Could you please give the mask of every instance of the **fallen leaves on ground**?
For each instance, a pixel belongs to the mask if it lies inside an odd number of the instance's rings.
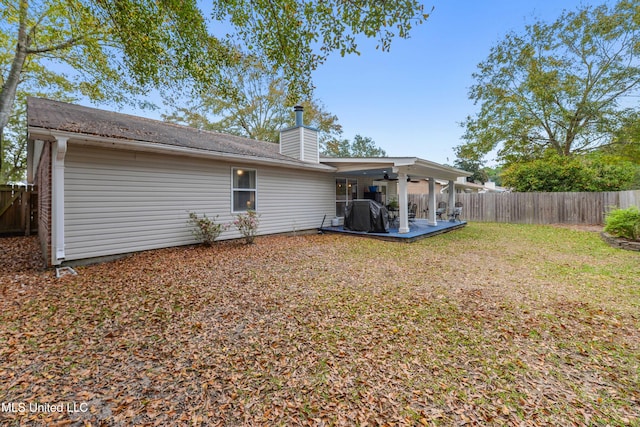
[[[464,229],[409,245],[333,235],[258,238],[254,246],[222,241],[212,247],[185,247],[140,253],[114,262],[77,268],[79,275],[55,279],[53,272],[40,269],[35,238],[2,238],[0,339],[1,423],[11,425],[361,425],[638,425],[640,414],[640,257],[611,249],[593,233],[537,227],[472,224]],[[9,403],[27,405],[26,411],[10,410]],[[65,405],[60,412],[36,404]]]

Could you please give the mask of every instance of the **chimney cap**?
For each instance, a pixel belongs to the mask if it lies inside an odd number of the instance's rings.
[[[299,127],[304,125],[303,118],[303,108],[301,105],[297,105],[294,107],[295,117],[295,127]]]

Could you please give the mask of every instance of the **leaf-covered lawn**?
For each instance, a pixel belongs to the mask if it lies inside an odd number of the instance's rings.
[[[226,241],[211,247],[187,247],[147,252],[113,262],[76,269],[80,275],[54,279],[52,272],[37,268],[37,244],[34,238],[1,238],[0,388],[1,425],[224,425],[640,425],[640,253],[610,249],[596,233],[552,227],[496,224],[471,224],[463,229],[410,244],[333,235],[258,238],[253,246]],[[29,410],[28,404],[75,405],[76,411]]]

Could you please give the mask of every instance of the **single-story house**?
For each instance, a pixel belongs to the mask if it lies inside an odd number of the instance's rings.
[[[368,158],[324,158],[320,156],[316,129],[304,125],[302,107],[296,107],[296,125],[281,131],[280,145],[221,133],[204,131],[193,128],[140,117],[39,98],[28,98],[27,103],[28,135],[28,182],[38,185],[39,237],[47,265],[54,266],[90,259],[166,247],[193,244],[195,240],[187,223],[189,212],[204,214],[218,222],[231,222],[237,214],[253,209],[260,214],[259,235],[318,229],[324,219],[342,215],[345,206],[350,200],[367,196],[380,185],[394,182],[400,209],[400,232],[408,232],[406,184],[410,177],[430,178],[434,186],[436,178],[446,180],[452,185],[459,176],[469,176],[467,172],[414,157]],[[229,239],[242,237],[235,229],[228,229],[219,239]]]

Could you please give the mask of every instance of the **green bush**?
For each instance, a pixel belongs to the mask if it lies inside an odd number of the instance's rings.
[[[194,227],[192,233],[196,239],[200,241],[207,246],[211,246],[221,233],[229,228],[230,224],[220,224],[215,222],[215,219],[210,219],[204,213],[202,218],[199,218],[197,214],[190,211],[188,223]]]
[[[640,240],[640,210],[637,206],[632,206],[627,209],[615,209],[608,214],[605,220],[605,226],[604,231],[616,237],[621,237],[633,240]]]
[[[620,191],[633,188],[637,182],[636,174],[640,172],[640,167],[632,162],[626,161],[610,156],[592,154],[587,156],[579,156],[563,157],[556,155],[547,155],[546,157],[526,162],[513,163],[504,169],[502,174],[503,184],[519,192],[578,192]]]
[[[256,235],[259,224],[259,214],[252,210],[248,210],[245,214],[241,214],[237,215],[233,223],[241,234],[244,236],[245,240],[247,244],[253,243]]]

